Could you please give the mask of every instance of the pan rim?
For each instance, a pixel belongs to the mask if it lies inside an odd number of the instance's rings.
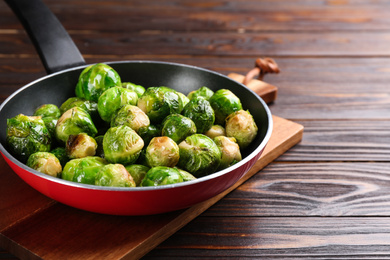
[[[48,181],[80,189],[106,191],[129,192],[141,192],[153,190],[167,190],[179,187],[183,187],[197,184],[211,180],[219,177],[235,170],[246,164],[255,157],[264,149],[270,138],[272,133],[273,125],[272,115],[268,106],[261,97],[241,83],[237,82],[223,74],[204,68],[191,65],[171,62],[144,60],[130,60],[128,61],[115,61],[101,62],[109,65],[112,64],[132,63],[136,64],[145,63],[178,66],[207,72],[226,79],[233,82],[250,91],[259,101],[262,105],[266,113],[268,121],[268,127],[265,135],[259,146],[255,149],[239,162],[227,168],[197,179],[185,182],[160,186],[140,187],[107,187],[73,182],[47,175],[37,171],[29,167],[18,160],[6,150],[2,143],[0,143],[0,153],[17,166],[22,169]],[[0,106],[0,113],[8,102],[14,98],[19,93],[39,82],[60,74],[64,74],[76,70],[87,67],[97,63],[93,63],[75,67],[74,67],[50,74],[37,79],[21,87],[4,100]]]

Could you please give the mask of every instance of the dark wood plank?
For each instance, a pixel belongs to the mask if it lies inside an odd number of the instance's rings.
[[[387,164],[379,163],[310,163],[306,162],[293,164],[273,163],[254,176],[204,214],[208,216],[223,216],[227,217],[238,216],[258,217],[271,216],[283,216],[287,217],[296,216],[329,216],[333,217],[342,216],[381,216],[390,217],[390,196],[388,192],[390,188],[390,170]]]
[[[320,161],[324,162],[329,161],[372,162],[390,162],[390,120],[361,120],[337,120],[333,121],[327,120],[315,120],[297,121],[305,127],[305,134],[301,142],[296,146],[278,159],[278,161]]]
[[[390,22],[388,14],[389,3],[385,0],[377,1],[353,1],[353,5],[339,0],[319,1],[290,0],[244,1],[224,1],[220,0],[208,1],[161,1],[157,0],[149,1],[112,1],[108,4],[104,1],[65,1],[47,0],[46,3],[66,26],[70,30],[89,30],[110,31],[114,30],[127,31],[153,30],[172,31],[258,31],[316,31],[320,32],[334,30],[340,31],[385,30],[390,29]],[[4,2],[0,2],[0,29],[21,28]]]
[[[118,33],[112,32],[96,32],[73,31],[69,33],[83,55],[143,55],[147,54],[160,55],[215,55],[222,56],[247,55],[290,56],[340,56],[345,57],[354,56],[358,57],[373,56],[390,56],[387,40],[390,36],[389,32],[328,32],[325,37],[320,32],[282,33],[275,32],[249,33],[226,32],[225,33],[183,32],[143,32],[139,33],[129,32]],[[5,53],[36,54],[31,43],[21,30],[14,33],[2,33],[0,43]]]
[[[239,217],[231,218],[209,217],[199,217],[163,243],[153,251],[148,254],[144,259],[160,258],[164,259],[192,256],[191,260],[196,257],[242,259],[264,258],[269,259],[390,259],[390,249],[389,245],[390,237],[390,218],[369,218],[365,217],[341,218],[274,217]]]

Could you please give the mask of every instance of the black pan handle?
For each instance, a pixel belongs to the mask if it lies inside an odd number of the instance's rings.
[[[75,44],[67,32],[57,18],[45,4],[40,0],[5,0],[19,19],[24,27],[30,38],[34,44],[37,51],[48,74],[69,68],[85,64],[85,61]]]

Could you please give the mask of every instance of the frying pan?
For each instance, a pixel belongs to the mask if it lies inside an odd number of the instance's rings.
[[[123,82],[132,82],[147,87],[164,85],[186,94],[202,86],[206,86],[215,91],[222,88],[230,89],[241,99],[244,108],[249,110],[258,126],[259,130],[256,138],[249,147],[242,151],[243,160],[228,168],[192,181],[165,186],[128,188],[116,187],[103,187],[71,182],[45,175],[26,166],[8,152],[6,141],[6,120],[21,113],[31,115],[40,104],[51,103],[60,105],[69,97],[75,96],[74,90],[81,71],[87,66],[82,56],[68,34],[54,15],[40,0],[6,0],[8,4],[19,18],[34,43],[44,65],[48,75],[32,82],[22,87],[5,100],[0,107],[0,151],[5,160],[19,177],[31,186],[43,194],[59,202],[77,208],[93,212],[117,215],[144,215],[162,213],[185,208],[206,200],[224,191],[238,181],[253,165],[259,159],[272,133],[272,119],[270,111],[264,101],[252,91],[243,85],[221,74],[206,69],[182,64],[153,61],[128,61],[104,62],[116,70],[121,77]]]

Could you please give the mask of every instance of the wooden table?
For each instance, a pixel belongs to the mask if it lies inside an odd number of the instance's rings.
[[[280,75],[266,75],[265,81],[279,87],[278,98],[270,107],[273,114],[301,124],[306,128],[302,141],[147,254],[144,259],[254,258],[277,259],[390,259],[390,86],[390,1],[299,0],[185,1],[78,1],[44,0],[68,30],[88,63],[115,60],[130,60],[137,59],[171,61],[200,66],[226,74],[233,72],[244,74],[251,68],[256,58],[266,56],[274,58],[282,69]],[[32,45],[18,21],[5,3],[0,1],[0,100],[2,101],[21,86],[44,75],[45,71]],[[0,258],[15,258],[4,250],[0,250]]]

